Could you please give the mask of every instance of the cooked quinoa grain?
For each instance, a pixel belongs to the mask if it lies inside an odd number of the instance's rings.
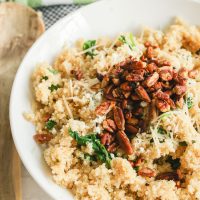
[[[79,40],[74,47],[64,49],[58,56],[53,65],[42,63],[37,65],[31,80],[35,100],[33,108],[34,114],[24,114],[28,120],[35,124],[36,132],[34,139],[44,147],[44,159],[51,170],[54,181],[61,186],[70,189],[74,195],[75,199],[94,200],[131,200],[135,199],[154,200],[159,199],[163,200],[200,199],[200,107],[200,84],[199,80],[200,58],[199,52],[200,46],[200,28],[189,25],[177,18],[174,23],[164,32],[147,28],[137,37],[129,33],[121,34],[114,39],[102,38],[95,40]]]

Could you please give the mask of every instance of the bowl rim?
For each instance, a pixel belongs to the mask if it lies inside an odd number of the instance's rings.
[[[97,1],[88,5],[86,5],[74,11],[73,11],[62,18],[60,19],[47,30],[40,36],[28,50],[19,66],[15,75],[11,90],[10,96],[9,107],[9,115],[10,127],[13,140],[14,143],[17,151],[22,162],[26,169],[34,180],[46,193],[47,194],[52,198],[57,199],[57,197],[47,190],[47,188],[44,183],[42,183],[36,175],[33,169],[29,167],[28,166],[28,160],[24,158],[23,153],[20,149],[16,138],[17,136],[16,131],[14,127],[14,120],[12,112],[12,108],[14,103],[14,93],[16,86],[17,78],[18,74],[22,71],[24,67],[23,66],[26,59],[31,53],[31,50],[41,42],[49,32],[54,32],[55,28],[64,22],[67,22],[67,25],[79,12],[89,9],[87,8],[96,7],[99,3],[99,5],[104,4],[108,2],[107,0],[100,0],[102,1]],[[194,2],[200,4],[200,0],[184,0],[182,1],[189,2]],[[116,0],[109,0],[109,2],[113,4]],[[68,191],[67,192],[71,193],[69,189],[65,189]],[[166,0],[161,0],[164,1],[168,1]]]

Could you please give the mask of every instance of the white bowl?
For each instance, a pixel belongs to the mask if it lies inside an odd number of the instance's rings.
[[[84,7],[73,13],[63,18],[42,35],[31,48],[25,57],[19,68],[13,85],[10,102],[10,121],[13,138],[18,152],[25,166],[29,172],[36,181],[49,195],[55,199],[64,200],[74,199],[69,190],[64,189],[56,185],[52,180],[50,171],[44,162],[42,153],[39,147],[32,138],[35,133],[34,125],[25,120],[22,113],[31,111],[31,102],[30,77],[36,63],[43,61],[52,62],[57,54],[60,52],[65,43],[72,43],[77,39],[81,37],[86,38],[95,38],[104,35],[113,36],[120,32],[131,31],[135,33],[141,30],[142,25],[147,25],[156,28],[162,28],[171,22],[172,18],[176,16],[179,16],[185,19],[190,23],[195,24],[200,24],[200,4],[196,2],[187,0],[112,0],[106,1],[104,0]]]

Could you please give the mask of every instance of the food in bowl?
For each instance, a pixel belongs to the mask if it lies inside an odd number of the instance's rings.
[[[200,116],[200,84],[199,80],[200,54],[200,31],[198,27],[189,25],[177,18],[174,23],[164,31],[145,28],[137,38],[131,33],[121,34],[114,39],[102,38],[95,40],[77,40],[75,47],[65,48],[58,56],[52,66],[47,63],[41,63],[36,67],[31,80],[35,100],[33,104],[34,114],[25,114],[26,118],[35,124],[36,130],[34,138],[43,148],[45,161],[51,170],[54,181],[58,184],[71,190],[77,199],[97,199],[101,200],[118,199],[200,199],[200,185],[200,128],[199,124]]]

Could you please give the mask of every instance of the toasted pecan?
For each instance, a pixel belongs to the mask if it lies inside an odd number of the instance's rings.
[[[127,136],[124,131],[118,131],[117,133],[117,137],[120,147],[129,155],[133,153],[133,148]]]
[[[119,107],[115,107],[113,111],[114,115],[114,119],[115,123],[118,128],[118,129],[123,130],[124,130],[125,126],[125,121],[123,112],[121,108]]]
[[[151,100],[148,94],[145,89],[141,86],[138,86],[135,91],[136,91],[136,92],[140,98],[141,99],[149,103]]]
[[[154,171],[151,169],[147,167],[145,168],[143,168],[138,171],[138,175],[145,177],[149,177],[150,178],[155,176],[156,175],[155,171]]]
[[[43,134],[35,134],[34,137],[35,141],[40,144],[48,143],[53,137],[53,135],[49,133],[45,133]]]

